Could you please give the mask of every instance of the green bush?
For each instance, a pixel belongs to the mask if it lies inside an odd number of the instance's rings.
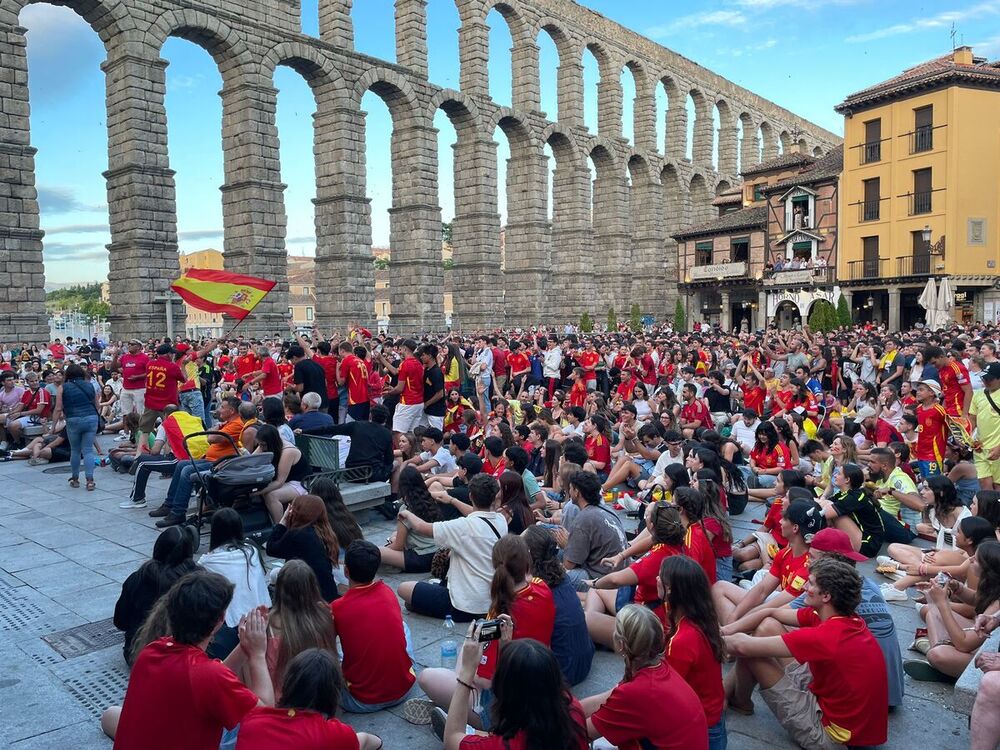
[[[811,330],[823,333],[829,333],[840,326],[838,312],[831,303],[825,300],[819,300],[814,305],[808,321]]]
[[[581,332],[586,333],[590,333],[593,329],[593,322],[590,317],[588,312],[584,312],[581,316],[579,324],[579,328]]]
[[[617,318],[615,310],[613,306],[610,306],[608,310],[607,317],[607,327],[608,331],[617,331]]]
[[[849,306],[845,297],[842,293],[838,298],[837,310],[838,324],[843,327],[848,328],[853,325],[853,317]]]
[[[638,303],[632,303],[630,310],[630,317],[629,326],[632,331],[637,333],[642,330],[641,312]]]
[[[674,328],[676,332],[685,332],[687,328],[686,314],[682,300],[678,297],[676,301],[674,323]]]

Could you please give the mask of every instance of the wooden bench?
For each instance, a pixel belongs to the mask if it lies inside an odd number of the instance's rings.
[[[363,510],[380,506],[391,494],[391,484],[385,481],[375,482],[370,481],[370,467],[348,468],[342,466],[340,460],[341,444],[335,437],[305,435],[300,433],[296,438],[296,446],[303,452],[314,472],[306,478],[304,485],[308,489],[315,480],[321,478],[331,478],[339,487],[346,507],[351,511]]]

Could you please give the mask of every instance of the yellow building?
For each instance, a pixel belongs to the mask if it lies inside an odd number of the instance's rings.
[[[885,322],[894,332],[924,319],[924,310],[916,303],[929,277],[948,277],[955,299],[957,321],[996,320],[1000,311],[1000,292],[994,289],[1000,252],[998,237],[1000,205],[1000,63],[974,57],[971,47],[959,47],[949,54],[914,67],[893,78],[847,97],[835,110],[845,116],[845,152],[840,194],[840,245],[837,274],[843,291],[851,302],[856,320]]]
[[[221,314],[202,311],[184,303],[186,314],[186,335],[190,338],[199,338],[207,336],[218,336],[222,335],[225,322]],[[224,270],[223,257],[222,252],[214,249],[206,249],[199,251],[179,255],[179,264],[181,272],[190,269],[213,270]]]

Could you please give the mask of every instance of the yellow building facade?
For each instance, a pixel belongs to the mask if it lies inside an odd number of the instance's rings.
[[[893,331],[907,328],[924,319],[924,310],[916,303],[929,278],[947,278],[955,295],[955,318],[960,322],[999,319],[1000,293],[995,287],[1000,259],[1000,97],[1000,65],[974,56],[971,48],[961,46],[950,54],[911,68],[899,76],[850,96],[835,109],[845,116],[845,155],[840,191],[840,247],[838,257],[838,279],[858,321],[884,322]]]

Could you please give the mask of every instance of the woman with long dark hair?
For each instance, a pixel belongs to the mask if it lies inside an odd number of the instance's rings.
[[[339,567],[339,545],[328,520],[325,504],[322,499],[314,495],[301,495],[293,500],[286,509],[280,521],[275,525],[266,546],[268,555],[289,560],[298,559],[307,563],[316,576],[323,598],[328,602],[336,599],[339,595],[333,573],[333,567]]]
[[[69,479],[70,486],[78,489],[81,458],[86,480],[86,490],[93,491],[96,487],[94,476],[95,456],[94,443],[98,428],[99,403],[94,385],[86,377],[86,373],[80,365],[74,363],[66,366],[64,382],[57,389],[51,421],[56,422],[61,416],[65,416],[66,432],[69,440],[71,475]]]
[[[351,727],[335,718],[339,706],[343,680],[336,658],[330,651],[319,648],[311,648],[303,651],[289,661],[281,683],[274,683],[276,707],[259,706],[251,711],[241,722],[236,747],[240,750],[272,750],[276,747],[313,748],[321,747],[330,750],[380,750],[383,741],[376,736],[365,732],[355,732]]]
[[[750,454],[750,464],[752,473],[756,475],[758,487],[770,489],[774,487],[777,475],[781,470],[797,468],[791,463],[791,457],[787,446],[780,443],[775,425],[770,422],[761,422],[755,430],[755,444]]]
[[[257,428],[255,439],[255,454],[270,453],[275,472],[274,479],[267,485],[253,494],[262,497],[272,521],[277,522],[281,517],[285,506],[297,497],[307,493],[302,481],[312,472],[308,459],[300,449],[284,441],[275,427],[265,424]]]
[[[693,485],[700,493],[704,502],[704,510],[703,525],[715,556],[717,580],[732,581],[733,567],[733,538],[729,515],[724,504],[724,492],[719,484],[716,472],[711,469],[706,468],[698,471],[694,479]]]
[[[427,537],[411,529],[402,518],[397,518],[396,530],[385,547],[380,548],[382,562],[410,573],[424,573],[430,571],[433,558],[438,549],[432,537]],[[403,468],[399,475],[398,486],[398,495],[403,508],[411,512],[424,521],[431,523],[442,520],[440,505],[429,492],[423,478],[414,466],[410,465]]]
[[[189,527],[175,526],[161,532],[154,544],[152,558],[144,563],[123,582],[121,594],[115,606],[114,626],[125,633],[123,652],[126,662],[131,664],[134,652],[132,646],[137,633],[156,603],[178,579],[198,568],[193,558],[196,548],[196,536]]]
[[[294,433],[287,423],[286,414],[283,404],[275,398],[269,398],[264,400],[261,406],[261,421],[274,427],[285,442],[294,445],[295,441]]]
[[[548,439],[543,445],[544,467],[542,486],[549,489],[554,489],[556,486],[556,481],[558,477],[558,469],[562,453],[562,442],[554,439]]]
[[[724,715],[725,692],[722,680],[722,663],[727,658],[717,613],[713,604],[708,580],[698,563],[686,556],[673,556],[663,560],[658,576],[658,589],[668,615],[668,638],[666,652],[666,660],[685,680],[699,697],[705,712],[708,729],[709,750],[725,750],[728,743]]]
[[[519,534],[536,522],[531,509],[530,502],[524,490],[524,483],[521,475],[508,469],[501,474],[499,481],[501,492],[501,503],[498,510],[506,519],[508,523],[508,534]]]
[[[711,585],[717,581],[715,555],[703,522],[705,509],[704,500],[700,492],[692,487],[679,489],[675,494],[674,501],[680,512],[681,521],[686,530],[684,539],[683,548],[684,553],[696,560],[701,566],[705,572]]]
[[[319,477],[310,484],[310,493],[319,497],[325,503],[329,523],[337,539],[342,559],[344,550],[354,541],[364,538],[363,531],[352,513],[347,509],[338,485],[333,479],[326,477]]]
[[[864,486],[865,478],[863,470],[857,464],[846,464],[833,480],[835,492],[831,499],[822,498],[818,500],[828,524],[833,526],[847,533],[854,549],[867,557],[872,558],[876,556],[884,540],[885,529],[879,505],[872,492]]]

